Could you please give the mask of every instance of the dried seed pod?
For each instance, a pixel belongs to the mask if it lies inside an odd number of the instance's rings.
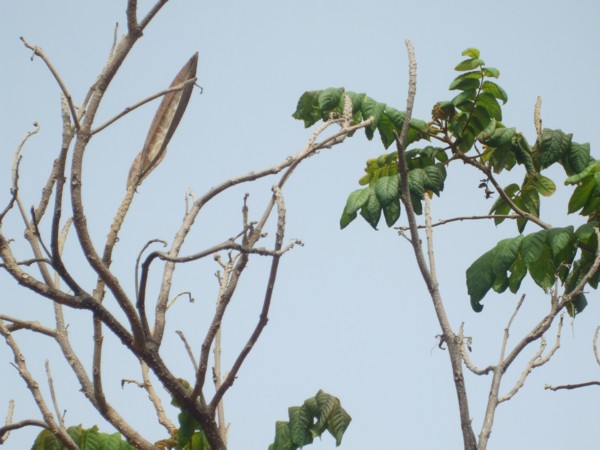
[[[162,100],[153,120],[143,148],[136,157],[130,169],[126,188],[137,187],[162,160],[166,153],[166,148],[178,125],[188,104],[194,86],[193,82],[189,82],[182,89],[165,94]],[[195,53],[179,72],[171,83],[170,87],[175,87],[195,78],[199,53]]]

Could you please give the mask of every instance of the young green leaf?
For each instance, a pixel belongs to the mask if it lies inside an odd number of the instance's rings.
[[[479,58],[480,56],[480,51],[476,48],[471,47],[464,50],[461,54],[462,56],[466,56],[472,58]]]
[[[472,70],[478,67],[485,65],[484,61],[478,58],[472,58],[463,61],[456,66],[455,69],[457,71],[465,71]]]

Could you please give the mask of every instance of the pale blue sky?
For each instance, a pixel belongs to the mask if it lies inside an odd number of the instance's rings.
[[[171,1],[156,18],[119,72],[98,115],[98,124],[146,96],[165,88],[188,57],[199,51],[198,79],[205,93],[194,94],[164,162],[142,185],[114,257],[114,269],[132,290],[133,266],[139,249],[151,238],[172,239],[185,209],[184,196],[189,187],[199,195],[226,178],[273,165],[302,147],[312,132],[290,117],[303,91],[337,86],[361,92],[404,111],[407,76],[406,38],[413,40],[418,60],[418,86],[414,117],[427,120],[434,102],[452,98],[447,89],[464,48],[479,47],[486,62],[502,71],[499,83],[509,93],[503,122],[524,131],[530,141],[534,141],[533,108],[537,96],[543,96],[543,125],[573,133],[576,142],[590,142],[593,155],[598,155],[597,118],[600,41],[600,7],[597,1],[455,1],[404,2],[386,1],[178,1]],[[266,449],[274,434],[274,421],[287,418],[287,407],[298,404],[321,388],[339,397],[353,419],[341,447],[346,450],[386,449],[462,449],[456,402],[447,355],[435,347],[439,327],[407,242],[383,226],[376,232],[360,220],[340,232],[339,217],[348,194],[355,189],[366,159],[384,152],[379,140],[368,142],[361,132],[344,144],[304,163],[284,190],[288,212],[287,238],[301,238],[306,244],[283,257],[268,326],[225,399],[231,449]],[[79,104],[106,60],[116,21],[125,27],[125,1],[3,1],[0,5],[1,98],[0,201],[7,202],[13,151],[35,120],[43,127],[25,148],[21,192],[27,205],[36,203],[60,140],[59,89],[40,60],[22,45],[18,36],[44,48]],[[600,369],[593,360],[591,337],[600,320],[599,293],[591,292],[587,311],[564,329],[561,349],[549,364],[535,371],[517,397],[499,407],[489,449],[595,449],[600,441],[598,389],[551,393],[542,386],[600,379]],[[502,331],[517,300],[512,295],[490,296],[479,315],[470,310],[463,273],[470,263],[501,238],[517,234],[513,224],[462,223],[435,230],[440,284],[453,326],[463,321],[474,341],[472,358],[480,367],[496,363]],[[157,104],[152,102],[96,136],[88,148],[85,175],[88,222],[99,246],[123,194],[130,163],[142,145]],[[175,305],[165,357],[183,377],[191,377],[191,366],[173,330],[182,328],[191,340],[200,338],[216,293],[215,262],[208,261],[182,269],[174,290],[193,290],[197,303]],[[251,214],[258,218],[275,178],[233,190],[211,204],[200,217],[184,251],[193,252],[236,234],[241,226],[240,210],[243,193],[250,192]],[[255,324],[267,275],[265,260],[253,261],[224,323],[224,365],[231,364]],[[151,439],[163,438],[142,393],[131,386],[121,391],[120,378],[139,376],[120,344],[110,339],[106,387],[110,400]],[[32,368],[44,386],[43,359],[51,356],[61,407],[68,410],[67,423],[90,425],[99,422],[47,340],[17,335]],[[433,202],[434,219],[486,213],[491,205],[476,188],[481,175],[451,166],[444,195]],[[16,420],[40,416],[10,362],[13,356],[0,345],[0,418],[10,397],[17,399]],[[48,322],[50,308],[43,300],[27,298],[4,273],[0,274],[0,310]],[[548,298],[535,287],[524,283],[527,300],[511,335],[516,340],[547,310]],[[479,433],[490,377],[467,376],[475,433]],[[565,217],[567,191],[541,206],[547,221],[559,226],[578,222],[578,217]],[[92,330],[86,313],[68,315],[77,350],[85,353]],[[17,430],[4,447],[10,450],[28,448],[35,433]],[[505,379],[504,393],[518,377],[527,358],[519,358]],[[65,251],[75,264],[82,262],[73,239]],[[311,448],[332,450],[336,442],[328,435]],[[22,236],[11,219],[2,230],[16,239]],[[80,276],[87,287],[95,283],[91,272],[82,268]],[[152,2],[139,1],[142,10]]]

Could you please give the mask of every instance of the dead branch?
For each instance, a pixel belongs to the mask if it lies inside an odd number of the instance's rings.
[[[45,362],[45,367],[51,398],[54,408],[56,416],[58,419],[59,425],[61,428],[65,428],[64,421],[64,412],[61,412],[59,407],[52,376],[49,362],[47,359]]]
[[[435,227],[458,221],[480,220],[491,219],[517,219],[521,217],[517,215],[477,215],[475,216],[464,216],[441,220],[431,225],[432,228]],[[400,226],[396,228],[398,230],[399,234],[407,232],[411,228],[404,226]],[[428,225],[418,225],[416,229],[426,229]]]
[[[198,370],[198,363],[197,363],[190,345],[186,338],[184,333],[180,330],[176,330],[176,334],[179,336],[182,341],[184,345],[189,358],[192,363],[194,370],[195,374]]]
[[[116,115],[99,126],[91,131],[91,134],[94,135],[100,132],[112,124],[131,112],[140,107],[156,99],[164,96],[170,93],[177,92],[183,90],[186,85],[190,84],[194,84],[198,80],[194,77],[178,85],[164,90],[150,96],[127,107],[120,113]]]
[[[168,253],[169,258],[176,258],[190,230],[192,225],[200,211],[207,203],[217,195],[232,187],[240,184],[254,181],[268,176],[277,174],[287,169],[279,184],[281,188],[286,179],[300,162],[314,154],[321,149],[328,148],[341,142],[350,133],[369,125],[373,119],[371,118],[360,123],[341,130],[316,144],[318,133],[324,130],[323,126],[313,133],[306,146],[299,151],[295,156],[290,156],[278,164],[262,170],[250,172],[242,176],[232,178],[212,188],[204,195],[194,201],[191,207],[187,212]],[[168,263],[163,270],[160,293],[156,304],[155,321],[153,333],[153,339],[158,345],[162,341],[165,325],[165,316],[173,272],[175,267],[175,263]]]
[[[0,321],[0,333],[4,338],[7,344],[12,351],[14,358],[15,365],[21,377],[25,382],[34,399],[34,400],[44,419],[45,424],[67,449],[72,450],[79,450],[78,446],[67,433],[65,428],[61,426],[55,420],[45,401],[37,383],[27,368],[25,356],[21,352],[16,342],[13,338],[10,331],[6,327],[2,321]]]
[[[60,75],[51,62],[40,47],[31,45],[24,37],[20,37],[20,39],[27,48],[33,51],[34,55],[39,56],[46,65],[55,79],[67,101],[73,122],[77,131],[80,127],[77,110],[75,106],[71,95]]]
[[[277,255],[272,258],[271,268],[259,320],[252,334],[236,359],[230,371],[216,392],[210,403],[211,410],[214,410],[221,401],[224,394],[233,384],[240,368],[244,360],[255,344],[268,321],[268,315],[279,264],[280,255]],[[277,205],[277,213],[278,217],[275,244],[275,249],[278,250],[282,247],[285,229],[285,217],[286,211],[283,196],[279,187],[273,186],[273,198]]]
[[[37,321],[27,321],[16,318],[2,314],[0,314],[0,320],[6,321],[12,323],[6,327],[11,332],[17,331],[23,329],[28,330],[54,338],[56,335],[56,331],[42,325]]]

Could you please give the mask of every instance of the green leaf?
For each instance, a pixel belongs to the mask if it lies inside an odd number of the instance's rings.
[[[408,175],[408,179],[410,191],[413,195],[419,199],[422,199],[425,191],[426,175],[424,169],[416,168],[418,169],[411,170]]]
[[[547,197],[553,195],[556,190],[556,186],[551,179],[540,174],[537,174],[535,180],[534,185],[538,192],[540,194]]]
[[[284,421],[276,421],[276,428],[274,442],[269,448],[273,450],[294,450],[298,448],[292,441],[291,432],[289,427],[289,423]]]
[[[571,145],[572,134],[566,134],[559,130],[554,130],[544,129],[541,135],[538,139],[538,149],[540,168],[541,170],[548,167],[561,159],[566,152],[570,149]]]
[[[509,269],[511,273],[509,280],[509,286],[510,290],[513,294],[518,291],[521,283],[527,273],[526,265],[523,259],[518,255]]]
[[[425,190],[434,192],[438,197],[444,188],[444,184],[446,176],[446,170],[444,165],[440,164],[435,165],[427,166],[423,169],[424,173],[424,182],[423,186]]]
[[[458,107],[475,99],[477,93],[476,89],[469,89],[469,90],[461,92],[461,93],[454,97],[451,101],[454,106]]]
[[[317,102],[320,108],[323,112],[330,111],[338,107],[340,103],[342,96],[345,90],[344,88],[329,88],[320,92],[317,98]]]
[[[376,231],[379,220],[381,216],[381,205],[378,200],[375,191],[372,187],[368,187],[369,196],[366,202],[361,209],[361,215]]]
[[[493,250],[490,250],[477,259],[466,271],[466,279],[468,292],[472,308],[476,312],[480,312],[483,308],[481,301],[492,286],[496,277],[493,268],[494,257]]]
[[[322,113],[318,106],[317,97],[321,91],[309,91],[302,94],[297,104],[296,111],[291,115],[296,119],[305,121],[304,122],[305,129],[322,119]]]
[[[532,151],[524,136],[521,133],[517,133],[515,137],[512,140],[512,150],[518,163],[525,166],[528,174],[532,174],[536,173],[535,167],[532,156]]]
[[[583,170],[567,178],[564,183],[566,185],[573,185],[578,183],[582,180],[590,175],[594,174],[598,171],[599,167],[598,166],[597,161],[592,160]]]
[[[489,119],[488,125],[476,136],[477,140],[483,143],[490,139],[495,131],[496,129],[497,123],[495,119],[491,119],[490,121]]]
[[[449,90],[462,90],[460,91],[474,90],[478,89],[480,85],[480,80],[475,78],[467,77],[460,78],[456,78],[449,86]]]
[[[382,115],[385,109],[386,105],[382,103],[377,102],[369,96],[365,96],[362,101],[361,108],[363,116],[366,119],[373,117],[374,119],[369,127],[373,132],[377,127]]]
[[[508,101],[508,97],[504,89],[495,83],[487,80],[483,81],[482,90],[490,94],[500,101],[501,99],[504,105]]]
[[[545,292],[553,286],[555,279],[555,268],[552,261],[550,248],[545,244],[537,260],[528,265],[528,269],[530,274],[533,279]]]
[[[313,424],[313,418],[310,412],[307,408],[294,406],[288,409],[289,419],[289,428],[293,444],[302,447],[313,442],[313,436],[309,429]]]
[[[510,238],[499,241],[493,250],[494,257],[492,263],[492,270],[497,275],[504,274],[509,269],[517,257],[523,238],[521,235],[514,238]]]
[[[485,144],[494,147],[500,147],[510,142],[516,133],[516,128],[497,128],[495,131]]]
[[[567,174],[571,176],[571,172],[575,173],[579,173],[585,170],[594,160],[590,155],[590,143],[580,144],[571,141],[571,146],[568,152],[567,157],[567,162],[571,169],[569,172],[567,169]]]
[[[488,112],[490,116],[498,121],[502,121],[502,113],[501,108],[496,99],[493,95],[487,92],[483,92],[478,96],[477,101],[477,105],[482,107]]]
[[[374,187],[375,193],[380,204],[382,208],[384,208],[394,201],[398,199],[399,193],[399,178],[397,174],[392,176],[387,176],[379,178],[375,183]]]
[[[461,54],[462,56],[466,56],[472,58],[479,58],[480,56],[480,51],[476,48],[472,48],[472,47],[464,50]]]
[[[498,78],[500,75],[500,73],[498,69],[490,67],[485,67],[482,69],[485,76],[493,78]]]
[[[383,208],[383,212],[386,223],[388,227],[392,227],[396,223],[400,216],[401,212],[400,202],[398,198],[396,200],[390,203],[385,207]]]
[[[595,177],[593,176],[588,176],[581,181],[574,191],[569,200],[568,207],[568,213],[570,214],[575,212],[583,208],[587,204],[596,184]]]
[[[463,61],[456,66],[455,69],[457,71],[464,71],[471,70],[484,65],[484,61],[478,58],[472,58]]]
[[[351,193],[348,198],[343,212],[340,221],[340,226],[342,230],[357,217],[357,211],[362,208],[364,204],[368,201],[370,193],[369,188],[362,188],[364,189],[359,189]]]

